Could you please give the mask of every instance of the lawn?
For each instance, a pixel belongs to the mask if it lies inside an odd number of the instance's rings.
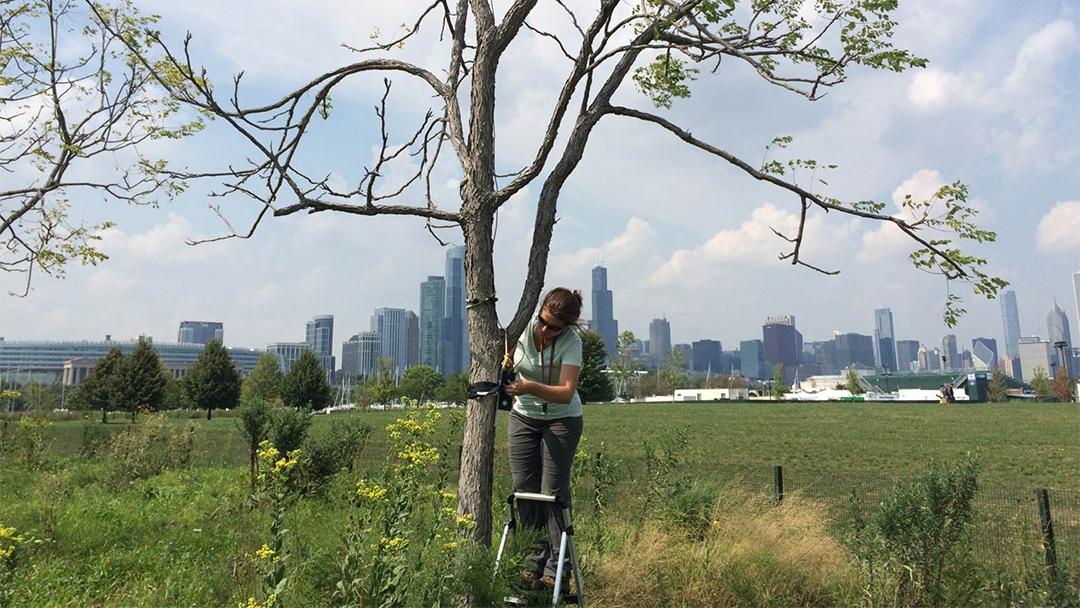
[[[677,446],[681,467],[695,478],[718,485],[735,484],[772,494],[774,465],[783,465],[785,493],[819,500],[837,523],[853,489],[865,506],[873,507],[895,482],[919,474],[932,461],[951,463],[977,452],[981,468],[976,539],[984,557],[1002,547],[1022,547],[1029,560],[1040,560],[1035,488],[1050,488],[1061,567],[1075,574],[1080,553],[1080,407],[1075,404],[980,404],[976,405],[717,403],[713,404],[586,405],[583,449],[591,460],[598,454],[614,469],[615,487],[606,489],[609,513],[633,504],[645,475],[644,444]],[[170,417],[171,425],[195,427],[194,457],[190,466],[119,487],[103,483],[100,443],[129,425],[123,416],[103,426],[93,413],[86,420],[59,421],[46,429],[49,462],[35,470],[14,462],[13,454],[0,450],[0,521],[46,542],[32,549],[32,566],[15,581],[26,597],[13,605],[152,605],[199,606],[233,604],[253,592],[251,554],[266,539],[266,517],[249,506],[246,477],[247,454],[234,418]],[[351,480],[342,475],[319,497],[299,501],[288,515],[295,543],[290,597],[325,603],[334,580],[340,539],[344,531]],[[315,417],[311,433],[318,437],[346,419],[363,421],[375,427],[357,477],[379,470],[389,441],[383,429],[402,413],[374,411]],[[508,492],[504,414],[499,415],[496,460],[496,493]],[[588,517],[594,479],[584,474],[575,489],[582,517]]]

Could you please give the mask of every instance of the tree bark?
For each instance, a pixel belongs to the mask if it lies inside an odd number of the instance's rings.
[[[482,301],[467,311],[468,332],[471,348],[470,382],[497,381],[503,352],[503,338],[500,330],[494,301],[487,299],[495,294],[492,243],[493,214],[485,213],[475,221],[465,225],[465,270],[467,299]],[[472,532],[472,539],[486,546],[490,545],[492,533],[492,504],[496,411],[495,399],[491,396],[467,402],[458,490],[459,514],[471,514],[475,517],[476,525]]]

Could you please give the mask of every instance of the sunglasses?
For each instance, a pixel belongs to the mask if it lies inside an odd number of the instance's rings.
[[[537,321],[541,326],[545,328],[554,335],[558,335],[559,334],[566,329],[567,326],[557,326],[547,322],[543,318],[541,313],[538,313],[537,317]]]

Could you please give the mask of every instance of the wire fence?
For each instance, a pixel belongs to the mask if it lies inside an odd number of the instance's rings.
[[[1052,561],[1058,570],[1075,574],[1080,573],[1080,490],[980,482],[974,501],[974,517],[971,527],[972,556],[984,564],[1014,571],[1018,568],[1045,567]],[[896,478],[872,472],[851,472],[835,473],[786,467],[716,463],[706,467],[706,475],[721,484],[734,484],[739,487],[780,497],[796,493],[826,505],[838,526],[843,526],[855,507],[866,517],[876,512],[892,492],[897,482]],[[1038,496],[1039,490],[1045,490],[1049,507],[1045,515],[1040,509]],[[1049,517],[1049,530],[1044,524],[1044,515]]]

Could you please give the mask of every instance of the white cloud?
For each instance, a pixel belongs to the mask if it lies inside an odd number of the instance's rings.
[[[115,296],[122,295],[130,290],[134,287],[136,282],[134,278],[121,273],[116,270],[109,268],[99,268],[92,273],[87,281],[87,289],[91,291],[106,295]]]
[[[631,217],[622,233],[599,246],[583,248],[572,253],[554,256],[552,264],[554,272],[570,275],[582,275],[598,263],[606,265],[622,265],[634,263],[647,262],[653,257],[656,244],[656,234],[649,223],[637,217]]]
[[[1040,251],[1047,252],[1072,251],[1080,250],[1080,201],[1064,201],[1056,204],[1042,219],[1039,224],[1036,235],[1037,244]]]
[[[651,274],[650,283],[660,285],[679,283],[688,284],[703,280],[721,270],[725,264],[736,263],[763,266],[774,266],[780,264],[779,254],[790,252],[790,245],[775,234],[773,229],[788,237],[794,237],[798,232],[799,214],[779,208],[771,203],[766,203],[752,211],[750,218],[735,228],[718,231],[705,242],[694,249],[676,250],[665,263]],[[826,223],[825,215],[812,211],[805,224],[803,245],[800,251],[800,258],[811,263],[808,257],[834,250],[848,240],[855,230],[855,223],[850,221]]]
[[[125,253],[138,260],[156,263],[186,263],[211,259],[215,254],[215,244],[205,244],[193,246],[187,244],[188,240],[197,240],[206,237],[194,230],[190,222],[184,217],[174,212],[169,212],[164,223],[155,225],[143,232],[129,233],[115,227],[101,231],[101,249],[110,256]]]
[[[979,74],[953,74],[937,68],[929,68],[915,73],[908,90],[908,98],[919,110],[936,111],[955,105],[970,106],[985,102],[987,94],[983,77]]]
[[[977,68],[952,72],[936,68],[916,72],[910,82],[907,94],[911,106],[924,113],[954,111],[976,112],[988,126],[986,135],[1005,167],[1015,170],[1052,163],[1066,164],[1077,155],[1070,138],[1064,136],[1062,125],[1075,120],[1075,106],[1064,99],[1060,73],[1070,58],[1077,43],[1076,25],[1064,19],[1055,19],[1027,36],[1016,51],[1007,74],[998,82],[990,84]]]

